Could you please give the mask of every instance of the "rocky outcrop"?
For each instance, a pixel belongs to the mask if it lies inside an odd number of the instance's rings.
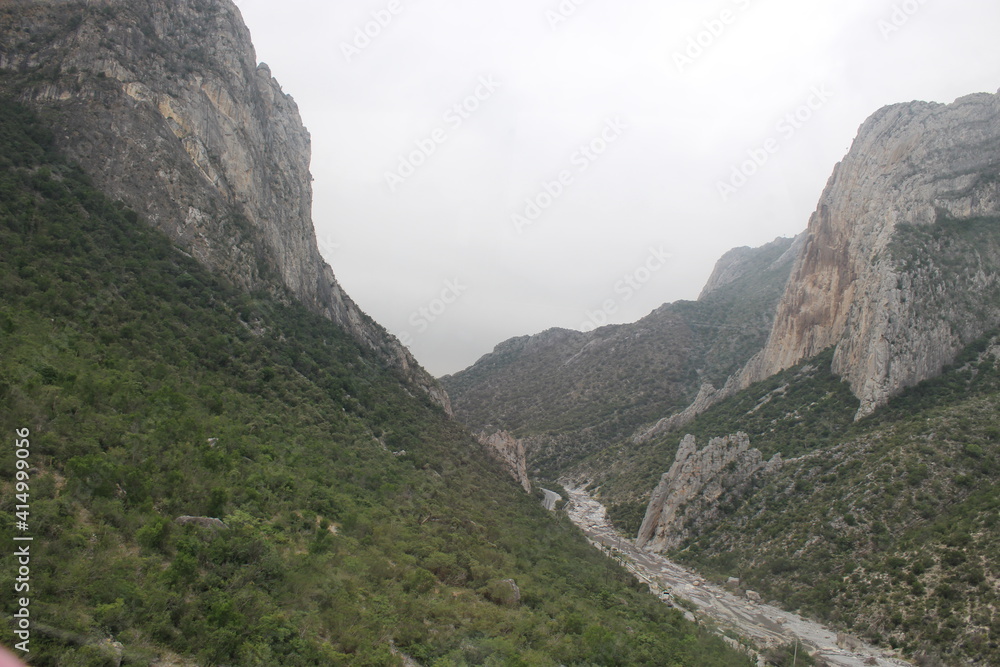
[[[710,276],[698,298],[699,301],[705,300],[710,295],[724,287],[746,278],[752,279],[757,275],[771,268],[792,264],[800,251],[805,238],[805,234],[801,234],[790,242],[787,238],[779,238],[758,248],[744,247],[734,248],[723,255],[717,262]],[[774,251],[781,252],[777,259],[773,259]]]
[[[194,525],[199,527],[217,530],[227,530],[228,526],[221,520],[217,518],[209,517],[179,516],[175,519],[175,523],[182,526]]]
[[[808,225],[807,236],[778,309],[769,342],[738,377],[737,388],[743,388],[835,345],[833,371],[845,378],[860,401],[858,417],[868,414],[903,388],[939,373],[963,346],[995,325],[1000,309],[992,305],[975,314],[963,312],[966,294],[994,288],[1000,263],[980,252],[959,259],[969,269],[957,278],[928,287],[928,292],[948,292],[952,303],[934,307],[913,285],[942,276],[939,258],[930,255],[922,276],[908,259],[908,250],[899,246],[898,239],[908,226],[927,227],[944,220],[966,222],[1000,215],[1000,95],[977,94],[946,105],[915,102],[883,108],[864,123],[847,157],[837,166]]]
[[[345,294],[318,250],[311,218],[310,140],[293,99],[284,93],[266,65],[257,63],[249,32],[232,0],[48,0],[44,2],[16,0],[0,5],[0,91],[40,109],[53,127],[59,148],[84,167],[102,190],[122,201],[168,235],[181,248],[240,287],[286,294],[337,323],[451,413],[446,392],[418,366],[405,347],[369,317]]]
[[[744,432],[722,438],[713,438],[704,449],[698,451],[695,436],[687,435],[681,442],[670,470],[664,474],[650,499],[644,519],[636,539],[636,546],[652,551],[663,551],[677,547],[696,529],[698,524],[710,521],[718,516],[720,503],[728,499],[738,498],[758,476],[770,474],[780,468],[782,461],[779,454],[766,463],[759,450],[751,449],[748,436]]]
[[[526,465],[526,452],[524,443],[505,431],[499,431],[492,434],[481,433],[477,435],[477,439],[484,445],[490,455],[501,463],[509,473],[522,487],[527,493],[531,493],[532,488],[528,477]]]
[[[831,370],[847,381],[860,402],[856,418],[865,417],[902,390],[940,373],[968,343],[995,327],[1000,313],[1000,94],[975,94],[948,105],[916,102],[885,107],[863,123],[848,155],[835,168],[804,234],[795,243],[796,259],[765,347],[718,389],[704,387],[694,404],[661,422],[655,432],[679,428],[715,403],[829,348],[836,347]],[[735,250],[716,270],[706,291],[738,275],[743,254]]]

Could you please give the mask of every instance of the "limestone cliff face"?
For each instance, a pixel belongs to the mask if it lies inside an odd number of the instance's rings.
[[[743,247],[734,248],[726,253],[717,261],[713,271],[698,298],[699,302],[706,300],[709,296],[727,286],[741,280],[752,279],[757,275],[770,269],[785,265],[791,265],[800,252],[805,239],[804,233],[793,239],[790,246],[788,239],[780,238],[759,248]],[[772,251],[779,251],[780,255],[774,260]]]
[[[975,316],[962,312],[963,294],[994,286],[999,265],[981,252],[958,260],[967,262],[971,272],[936,285],[936,292],[951,292],[953,307],[929,308],[927,297],[913,286],[941,274],[940,257],[928,256],[927,261],[935,267],[921,275],[897,247],[902,227],[928,227],[942,220],[963,221],[1000,216],[1000,95],[979,94],[963,98],[950,105],[915,103],[885,107],[864,123],[848,155],[836,168],[809,223],[807,237],[779,306],[768,343],[741,374],[738,384],[742,388],[836,344],[833,371],[846,379],[860,400],[859,417],[870,413],[899,390],[939,373],[963,346],[996,324],[998,308],[991,306]]]
[[[501,462],[514,479],[518,482],[527,493],[531,493],[532,488],[528,476],[526,464],[526,449],[524,443],[505,431],[499,431],[490,435],[480,433],[477,438],[487,449],[491,456]]]
[[[286,293],[334,321],[450,411],[446,393],[416,363],[400,343],[366,315],[346,295],[318,251],[311,216],[310,138],[292,98],[284,93],[266,65],[257,62],[249,32],[232,0],[9,0],[0,4],[0,90],[38,108],[53,125],[59,147],[87,170],[99,187],[140,213],[193,256],[247,290],[262,289]]]
[[[713,519],[719,514],[719,501],[739,496],[758,476],[772,473],[783,465],[779,454],[767,462],[763,461],[760,451],[751,448],[748,436],[742,432],[722,438],[713,438],[703,450],[698,451],[695,436],[687,435],[682,441],[670,470],[664,474],[650,499],[644,519],[636,540],[637,547],[653,551],[669,550],[678,546],[697,528],[697,524]]]

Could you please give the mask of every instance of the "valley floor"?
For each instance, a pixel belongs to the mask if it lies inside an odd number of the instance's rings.
[[[772,606],[755,602],[708,583],[697,574],[678,565],[657,554],[637,549],[633,541],[620,536],[609,521],[604,507],[583,489],[563,484],[569,496],[567,511],[569,517],[590,539],[597,547],[620,551],[629,569],[641,580],[660,590],[690,601],[698,608],[698,614],[705,616],[725,630],[730,628],[759,648],[792,643],[797,640],[813,655],[836,667],[863,667],[874,665],[885,667],[902,667],[910,664],[875,647],[860,643],[854,651],[837,647],[837,633],[821,625]]]

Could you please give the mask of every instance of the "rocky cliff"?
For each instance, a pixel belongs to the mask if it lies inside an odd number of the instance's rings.
[[[10,0],[0,3],[0,91],[40,110],[54,129],[58,147],[85,168],[100,188],[121,200],[167,234],[188,253],[245,289],[285,293],[334,321],[450,412],[447,394],[417,364],[401,344],[370,318],[345,294],[317,248],[311,217],[310,139],[292,98],[284,93],[265,64],[258,64],[248,31],[236,6],[229,0],[56,0],[38,1]]]
[[[983,219],[1000,217],[1000,95],[979,94],[965,97],[950,105],[914,102],[883,108],[864,123],[846,158],[836,167],[812,217],[767,344],[736,379],[739,389],[836,345],[832,369],[847,380],[860,402],[858,417],[868,414],[902,389],[941,372],[963,346],[1000,322],[1000,303],[994,300],[999,264],[992,237],[1000,233],[1000,223],[982,226]],[[903,237],[947,223],[951,234],[934,253],[926,244],[907,244]],[[967,253],[952,252],[978,226],[982,242],[967,246]]]
[[[700,524],[710,521],[719,515],[721,502],[733,501],[746,491],[758,476],[770,474],[781,468],[782,462],[780,453],[765,463],[760,451],[751,448],[749,438],[744,432],[724,437],[712,439],[704,449],[698,451],[695,437],[689,434],[681,442],[670,470],[662,476],[660,483],[652,493],[643,522],[636,539],[636,547],[656,551],[672,549],[684,542]]]
[[[525,444],[521,441],[515,438],[505,431],[499,431],[490,435],[483,433],[477,434],[477,439],[486,447],[488,452],[505,467],[512,477],[521,485],[525,492],[530,493],[532,489],[527,471]]]

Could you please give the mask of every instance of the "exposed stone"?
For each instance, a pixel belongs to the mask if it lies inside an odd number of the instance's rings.
[[[217,530],[227,530],[228,526],[221,520],[217,518],[205,517],[181,516],[174,520],[179,525],[185,526],[188,525],[195,525],[205,528],[209,528]]]
[[[17,49],[5,49],[0,64],[6,75],[0,89],[43,111],[60,149],[83,166],[102,190],[126,203],[192,256],[246,290],[262,289],[299,300],[310,309],[331,319],[451,414],[447,393],[418,364],[398,340],[373,321],[346,295],[319,251],[311,217],[310,138],[293,99],[284,93],[266,65],[259,63],[239,10],[231,0],[52,0],[6,3],[0,22],[3,44],[14,44],[14,30],[46,35],[46,40],[21,41]]]
[[[753,248],[745,246],[733,249],[724,254],[717,262],[710,276],[698,298],[699,301],[704,300],[711,294],[719,289],[760,272],[759,257],[772,248],[784,249],[783,253],[771,266],[792,264],[800,251],[805,239],[805,234],[801,234],[792,241],[792,245],[788,247],[788,239],[780,238],[758,248]]]
[[[505,579],[507,580],[502,580],[502,584],[509,586],[511,590],[511,597],[512,605],[519,605],[521,601],[521,593],[519,588],[515,580],[511,579]]]
[[[531,493],[532,488],[528,477],[526,463],[526,450],[523,442],[505,431],[499,431],[489,435],[482,433],[478,434],[477,438],[486,448],[490,455],[503,464],[512,477],[517,481],[527,493]]]
[[[837,647],[848,651],[855,652],[859,650],[863,646],[863,642],[860,639],[842,632],[837,633],[836,642]]]
[[[1000,94],[975,94],[948,105],[916,102],[885,107],[863,123],[849,153],[835,168],[804,234],[794,245],[797,257],[765,347],[718,390],[704,387],[689,408],[660,422],[651,434],[679,428],[711,406],[745,388],[836,345],[832,371],[845,379],[859,400],[858,419],[869,414],[905,388],[939,374],[963,347],[995,326],[1000,317],[1000,307],[994,298],[1000,291],[1000,249],[996,243],[967,252],[962,270],[946,285],[941,281],[942,268],[931,253],[920,266],[909,266],[891,250],[903,225],[929,226],[942,219],[964,221],[1000,217]],[[714,272],[706,290],[730,280],[738,271],[739,251]],[[987,292],[991,298],[976,298]]]
[[[762,599],[759,593],[752,590],[748,590],[745,592],[745,596],[748,601],[755,603],[761,603]]]
[[[769,474],[777,470],[783,463],[779,454],[766,463],[759,450],[751,449],[749,438],[744,432],[722,438],[713,438],[703,450],[698,451],[695,436],[687,435],[681,442],[670,470],[664,474],[650,499],[644,519],[636,540],[636,547],[657,551],[675,548],[689,536],[698,524],[716,518],[720,501],[738,496],[745,491],[757,476]]]
[[[975,316],[961,311],[959,298],[951,310],[927,308],[927,300],[912,289],[913,271],[901,267],[889,250],[900,225],[930,225],[942,218],[961,220],[1000,215],[1000,95],[981,94],[964,97],[949,106],[916,102],[883,108],[864,123],[847,157],[837,166],[809,223],[806,239],[777,312],[769,343],[747,366],[735,384],[741,389],[836,344],[832,370],[846,379],[860,402],[858,417],[867,415],[902,389],[939,373],[964,346],[996,324],[997,312],[995,305]],[[967,257],[974,273],[963,284],[946,286],[953,298],[959,290],[975,293],[997,283],[995,257]]]

